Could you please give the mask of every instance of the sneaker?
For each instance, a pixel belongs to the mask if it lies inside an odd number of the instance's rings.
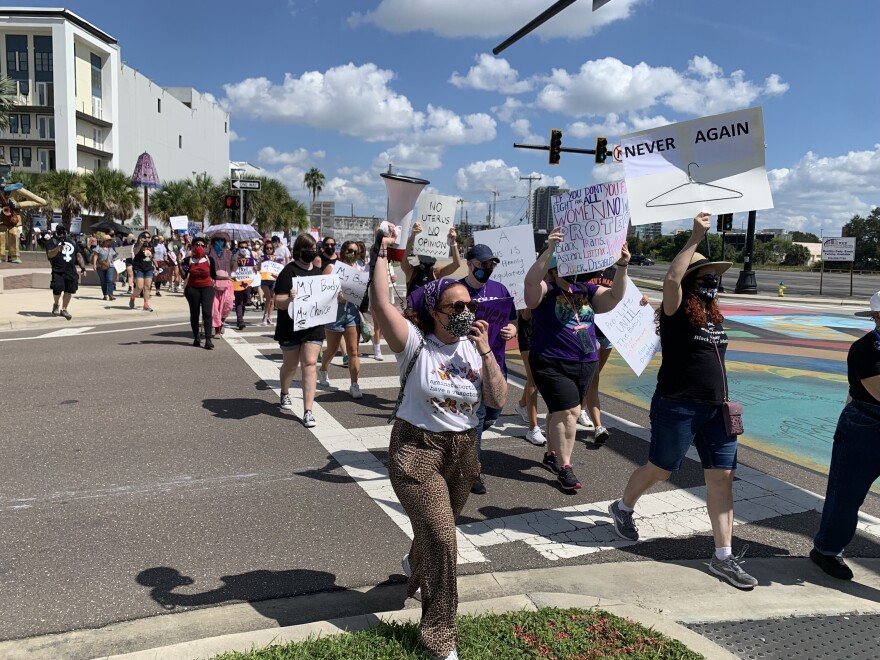
[[[637,527],[633,520],[634,511],[624,511],[620,506],[620,501],[616,500],[608,506],[608,511],[611,516],[615,530],[620,537],[626,540],[633,541],[637,541],[639,536]]]
[[[302,418],[302,423],[304,427],[308,428],[312,428],[316,426],[316,421],[313,414],[311,410],[306,410]]]
[[[581,483],[574,473],[571,465],[563,465],[557,476],[557,478],[563,490],[570,491],[575,491],[581,489]]]
[[[532,444],[538,446],[542,446],[546,445],[546,439],[544,435],[539,427],[536,427],[527,432],[525,438]]]
[[[374,359],[378,361],[384,361],[383,355],[382,354],[380,345],[376,344],[374,344]]]
[[[560,469],[556,453],[552,451],[548,452],[545,452],[544,457],[542,463],[553,473],[559,475]]]
[[[237,325],[237,329],[240,331],[244,330],[246,326],[245,325],[244,323],[240,323]]]
[[[143,307],[143,311],[148,312],[153,312],[154,310],[153,308],[148,305],[146,305]]]
[[[293,409],[291,396],[287,393],[281,393],[280,398],[280,408],[284,410],[291,410]]]
[[[59,304],[53,304],[52,311],[52,316],[59,316],[60,306]]]
[[[161,291],[157,290],[155,294],[157,297],[161,297]]]
[[[21,264],[23,260],[19,259],[13,259],[12,258],[11,263],[16,264]]]
[[[586,411],[583,409],[577,421],[577,424],[589,430],[594,430],[594,425],[591,419]]]
[[[598,445],[604,445],[610,436],[609,431],[603,426],[597,426],[595,429],[594,439],[594,443]]]
[[[517,403],[516,409],[516,413],[519,414],[524,423],[529,424],[529,416],[527,407]]]
[[[824,555],[814,548],[810,552],[809,558],[827,574],[837,579],[844,580],[850,580],[854,577],[852,571],[841,556],[829,555]]]
[[[758,580],[744,571],[739,564],[745,562],[742,560],[748,546],[744,546],[738,555],[732,555],[722,560],[717,559],[713,554],[710,561],[709,567],[709,571],[714,574],[725,579],[737,588],[746,589],[751,589],[758,585]]]
[[[350,387],[350,394],[353,399],[362,399],[363,395],[359,386],[357,383],[352,383]]]
[[[135,300],[134,298],[130,298],[129,303],[129,308],[133,310],[135,307]]]
[[[193,340],[193,342],[192,346],[195,347],[201,347],[201,342],[199,338],[197,338]]]
[[[409,560],[409,554],[406,554],[401,561],[402,569],[406,577],[412,577],[412,571],[411,566]]]
[[[214,345],[211,339],[210,338],[206,340],[204,347],[207,350],[212,350],[214,349]]]
[[[342,365],[343,367],[347,367],[349,364],[349,357],[348,355],[344,355],[342,359]]]
[[[69,320],[73,319],[69,312],[65,309],[63,309],[59,311],[60,316],[61,316],[68,320]]]
[[[486,487],[481,474],[479,474],[473,481],[471,489],[471,493],[479,495],[485,495],[487,491]]]
[[[330,385],[329,376],[328,371],[319,368],[318,373],[318,385],[325,387],[329,387]]]
[[[449,654],[442,656],[431,656],[431,660],[460,660],[456,650],[452,650]]]

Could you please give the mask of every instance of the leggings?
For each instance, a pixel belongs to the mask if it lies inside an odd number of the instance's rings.
[[[476,431],[436,433],[422,430],[399,418],[392,429],[389,451],[389,475],[393,489],[410,519],[414,535],[408,559],[413,573],[407,589],[410,597],[421,587],[422,603],[422,617],[419,628],[419,640],[429,653],[438,656],[445,656],[456,648],[457,574],[457,547],[455,522],[468,498],[473,481],[480,471],[476,456]]]
[[[211,285],[210,287],[186,287],[184,293],[190,308],[190,321],[194,339],[199,339],[199,313],[201,313],[205,330],[206,339],[210,340],[211,336],[212,320],[212,307],[214,299],[214,289]]]

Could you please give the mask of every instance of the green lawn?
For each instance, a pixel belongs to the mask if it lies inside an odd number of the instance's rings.
[[[547,608],[534,612],[513,612],[501,615],[463,616],[458,617],[459,644],[458,651],[462,660],[494,660],[536,658],[552,660],[595,660],[607,658],[696,660],[703,657],[677,641],[671,640],[640,625],[600,610],[564,609]],[[215,660],[398,660],[425,658],[417,640],[417,624],[380,623],[376,627],[356,633],[332,636],[279,646],[272,646],[247,653],[228,653],[216,656]]]

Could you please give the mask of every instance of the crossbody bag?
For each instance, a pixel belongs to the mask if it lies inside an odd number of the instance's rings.
[[[424,346],[425,342],[424,336],[420,330],[416,328],[420,341],[401,378],[401,382],[400,389],[396,403],[387,423],[392,423],[396,418],[403,399],[405,389],[407,380]]]
[[[724,399],[722,406],[722,415],[727,435],[732,436],[740,435],[744,433],[744,428],[742,416],[743,412],[743,405],[738,402],[729,400],[728,387],[726,369],[723,361],[720,356],[717,343],[713,342],[713,345],[722,370],[723,377]]]

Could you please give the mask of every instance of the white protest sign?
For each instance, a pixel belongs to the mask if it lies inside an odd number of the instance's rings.
[[[361,304],[367,289],[369,278],[369,273],[358,269],[343,263],[337,260],[333,267],[332,273],[339,278],[341,289],[346,301],[357,305]]]
[[[454,225],[454,219],[457,202],[457,197],[431,194],[422,194],[419,198],[414,221],[422,224],[422,230],[414,239],[413,254],[421,256],[431,256],[441,258],[448,257],[450,252],[449,243],[449,231]]]
[[[505,285],[513,298],[517,309],[525,309],[524,292],[524,281],[526,273],[536,260],[536,256],[534,240],[534,231],[532,225],[523,225],[504,228],[480,231],[474,233],[474,244],[484,244],[490,247],[493,253],[500,261],[493,271],[491,278]]]
[[[316,242],[321,242],[321,237],[318,231],[314,230],[309,232],[311,236],[315,239]]]
[[[252,266],[238,266],[232,275],[232,279],[236,282],[245,284],[248,286],[259,287],[261,283],[261,276]]]
[[[621,143],[633,225],[691,218],[703,211],[715,214],[774,208],[766,171],[763,118],[761,108],[757,107],[640,131],[624,136]]]
[[[625,295],[612,311],[595,315],[595,322],[616,349],[635,373],[639,377],[660,347],[659,337],[656,333],[654,310],[650,305],[641,305],[642,294],[632,281],[628,279]],[[618,270],[618,277],[625,276],[624,271]]]
[[[329,275],[299,278],[293,278],[293,287],[296,293],[295,297],[288,306],[288,313],[292,320],[294,331],[298,331],[327,324],[335,321],[338,307],[337,295],[340,290],[340,283],[337,275]]]
[[[558,271],[561,276],[599,271],[611,266],[619,257],[621,248],[626,239],[630,217],[626,181],[614,181],[592,185],[551,197],[554,225],[562,229],[564,238],[556,248]]]
[[[118,258],[121,260],[130,259],[133,255],[133,245],[126,245],[113,248],[116,250]]]
[[[122,273],[126,271],[126,265],[124,260],[118,259],[112,263],[114,270],[118,273]]]
[[[272,237],[276,237],[276,236],[283,241],[284,239],[284,232],[282,231],[273,231],[271,234]]]
[[[79,235],[83,232],[81,231],[82,225],[82,217],[76,217],[71,219],[70,224],[70,228],[69,233],[72,235]]]
[[[821,254],[822,261],[832,261],[851,262],[855,260],[856,237],[847,237],[845,238],[826,238],[822,239]]]
[[[284,269],[284,264],[271,261],[263,261],[260,269],[261,273],[266,273],[272,276],[272,279],[276,279],[278,275]]]
[[[185,216],[173,216],[169,218],[170,225],[172,230],[182,232],[187,232],[189,227],[189,221],[188,217],[184,215]]]

